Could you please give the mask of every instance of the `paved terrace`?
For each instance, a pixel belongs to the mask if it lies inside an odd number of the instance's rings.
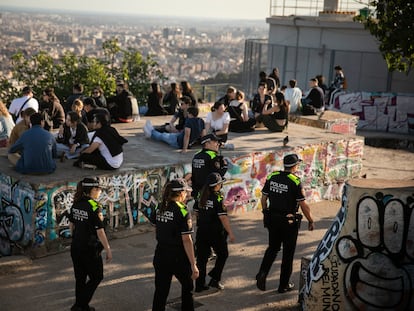
[[[11,255],[21,253],[31,253],[37,257],[63,247],[69,241],[67,211],[70,207],[77,182],[86,176],[97,175],[106,186],[101,199],[108,219],[108,232],[138,228],[147,221],[142,212],[156,206],[161,194],[161,189],[167,179],[184,176],[191,173],[191,159],[198,148],[183,154],[163,143],[152,141],[145,138],[142,129],[147,119],[151,120],[154,125],[160,125],[170,120],[171,116],[161,117],[142,117],[140,121],[130,124],[118,124],[114,125],[129,141],[124,147],[125,160],[123,166],[117,171],[87,170],[73,167],[73,160],[67,160],[63,163],[58,161],[56,173],[45,176],[34,176],[22,175],[14,171],[7,159],[7,149],[0,149],[0,195],[2,200],[1,215],[13,221],[5,222],[7,234],[0,233],[1,240],[0,255]],[[239,213],[259,209],[260,190],[267,175],[273,170],[282,168],[283,155],[296,151],[304,160],[301,169],[307,197],[311,202],[326,199],[339,199],[345,179],[359,176],[361,170],[364,139],[354,134],[356,120],[343,114],[330,112],[319,118],[315,116],[305,118],[310,126],[290,122],[288,131],[281,133],[272,133],[265,129],[258,129],[254,132],[241,134],[229,133],[229,141],[235,145],[235,151],[223,150],[222,154],[230,161],[226,184],[224,189],[226,194],[225,203],[230,213]],[[282,141],[287,134],[289,138],[289,145],[284,147]],[[337,130],[343,134],[331,132]]]

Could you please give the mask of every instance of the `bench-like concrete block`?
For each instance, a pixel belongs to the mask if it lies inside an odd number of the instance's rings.
[[[305,277],[305,284],[301,290],[301,296],[304,310],[414,310],[414,187],[414,181],[353,179],[345,184],[341,207],[330,228],[326,233],[309,263]]]

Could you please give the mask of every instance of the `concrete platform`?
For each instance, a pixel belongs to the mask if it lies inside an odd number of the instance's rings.
[[[186,176],[191,173],[191,160],[196,149],[183,154],[165,144],[145,139],[142,129],[147,118],[156,126],[168,122],[171,116],[162,117],[144,117],[132,124],[115,124],[115,128],[130,141],[124,146],[125,161],[122,167],[117,171],[87,170],[73,167],[73,160],[67,160],[63,163],[57,162],[57,169],[55,173],[45,176],[36,176],[22,175],[14,171],[6,158],[7,149],[0,149],[0,194],[2,202],[0,209],[0,220],[4,225],[4,230],[0,230],[0,255],[25,254],[29,253],[35,256],[40,256],[56,250],[67,244],[69,236],[67,212],[70,208],[77,181],[87,176],[98,176],[105,187],[100,200],[104,206],[109,231],[128,230],[146,222],[145,211],[154,208],[161,197],[162,187],[168,179]],[[230,164],[224,189],[226,194],[225,201],[229,213],[240,213],[260,209],[259,201],[261,188],[267,175],[274,170],[281,169],[283,156],[288,153],[296,152],[304,159],[300,172],[308,200],[312,202],[328,199],[340,199],[344,182],[348,179],[358,177],[361,172],[364,138],[353,134],[338,134],[325,129],[290,123],[286,133],[272,133],[265,129],[258,129],[254,132],[241,134],[229,133],[229,141],[235,145],[234,151],[225,150],[221,151]],[[289,138],[289,144],[284,148],[282,141],[287,134]]]

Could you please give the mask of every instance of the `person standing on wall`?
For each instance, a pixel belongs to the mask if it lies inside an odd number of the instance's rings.
[[[194,311],[194,304],[192,292],[193,288],[193,280],[198,279],[199,273],[195,260],[193,243],[191,235],[193,231],[191,216],[185,204],[187,195],[187,191],[191,191],[184,179],[176,179],[167,183],[165,186],[161,203],[157,209],[155,215],[155,219],[152,219],[156,226],[156,233],[157,245],[155,251],[153,262],[155,270],[155,289],[152,308],[153,311],[161,311],[165,310],[167,300],[173,275],[177,278],[182,287],[181,294],[181,310],[188,311]]]
[[[292,273],[293,260],[296,246],[297,238],[302,216],[298,211],[299,205],[308,222],[308,230],[311,231],[315,228],[309,205],[306,202],[300,179],[295,174],[301,161],[296,154],[288,154],[283,159],[284,171],[275,171],[268,176],[262,191],[261,203],[264,216],[264,226],[268,229],[269,243],[261,263],[259,271],[256,277],[256,285],[261,291],[266,291],[266,278],[274,261],[283,243],[283,253],[278,291],[280,293],[284,293],[293,289],[295,285],[289,281]]]
[[[76,300],[75,304],[71,307],[71,311],[94,311],[95,309],[89,305],[93,295],[99,284],[103,278],[103,265],[101,253],[104,249],[106,253],[106,262],[109,263],[112,259],[112,252],[106,235],[104,230],[103,217],[101,206],[96,200],[100,197],[101,190],[98,179],[93,178],[85,178],[78,183],[72,206],[70,210],[69,218],[72,235],[71,254],[76,282],[76,286],[75,290]]]

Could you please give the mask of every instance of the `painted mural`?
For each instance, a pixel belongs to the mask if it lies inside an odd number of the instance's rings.
[[[385,181],[375,189],[368,189],[354,181],[353,185],[346,184],[340,209],[330,228],[326,233],[309,263],[305,275],[305,284],[302,289],[303,305],[304,310],[406,310],[414,310],[414,190],[414,183],[399,188],[395,185],[390,188],[389,181]]]
[[[248,154],[227,158],[228,170],[223,190],[225,194],[225,204],[230,214],[244,213],[261,208],[260,203],[261,189],[268,174],[283,167],[282,160],[285,154],[296,152],[303,158],[299,174],[302,179],[308,200],[313,201],[324,199],[339,199],[345,180],[358,176],[362,166],[363,139],[351,139],[280,150]],[[37,189],[33,186],[0,174],[0,255],[4,256],[20,253],[47,246],[50,242],[67,245],[70,237],[68,213],[72,203],[77,181],[70,181],[57,187],[48,187],[47,184]],[[161,198],[162,188],[167,181],[179,177],[189,178],[191,173],[191,164],[159,168],[144,171],[136,171],[100,177],[103,189],[99,200],[103,206],[107,230],[115,231],[133,228],[147,222],[147,218],[158,204]]]
[[[354,93],[340,92],[335,94],[332,105],[329,109],[334,110],[353,115],[358,116],[359,120],[357,128],[363,130],[409,134],[414,134],[414,96],[402,95],[391,93],[352,92]]]

